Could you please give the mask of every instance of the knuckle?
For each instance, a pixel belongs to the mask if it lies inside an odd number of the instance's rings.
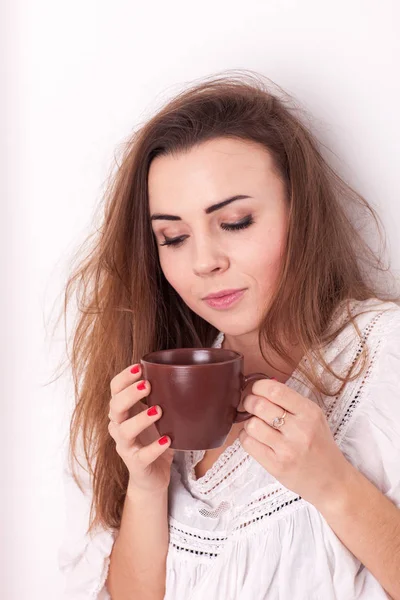
[[[254,395],[260,395],[264,393],[264,381],[262,380],[256,380],[251,387],[251,393]]]
[[[300,427],[297,428],[296,434],[296,438],[300,447],[303,449],[307,450],[311,445],[313,436],[312,431],[313,430],[309,427],[309,423],[307,425]]]
[[[247,421],[245,423],[245,430],[248,432],[253,433],[256,431],[257,425],[256,418],[252,417]]]
[[[142,451],[140,449],[135,455],[135,459],[139,467],[139,468],[143,468],[146,466],[147,466],[148,461],[145,460],[145,457]]]
[[[315,444],[318,439],[319,434],[318,429],[317,427],[313,427],[311,426],[308,431],[306,429],[306,444],[308,448],[310,448]]]
[[[114,415],[114,419],[119,413],[119,408],[117,404],[116,397],[112,397],[109,403],[109,414]]]
[[[309,416],[303,427],[304,431],[306,432],[309,437],[314,437],[320,429],[321,425],[322,425],[325,418],[323,414],[315,413]]]
[[[283,445],[281,449],[280,454],[281,464],[284,465],[288,465],[292,463],[294,458],[294,454],[291,448],[286,445]]]
[[[304,437],[303,443],[302,446],[305,451],[310,451],[313,445],[313,436],[311,435],[307,435],[307,433]]]
[[[110,383],[110,388],[111,394],[112,396],[116,394],[117,392],[117,382],[119,375],[117,375],[113,377]]]
[[[264,408],[265,402],[264,404],[264,399],[260,397],[255,398],[254,407],[255,412],[260,413],[262,413]]]
[[[278,400],[282,398],[282,394],[283,392],[281,386],[277,385],[273,384],[275,385],[272,385],[270,390],[268,394],[272,400]]]
[[[250,449],[251,442],[251,438],[247,435],[243,435],[241,439],[241,445],[242,445],[244,449]]]
[[[125,422],[122,422],[119,426],[119,436],[121,440],[126,442],[131,440],[132,436],[133,437],[131,433],[129,428],[125,425]]]
[[[123,451],[120,445],[121,444],[116,443],[115,448],[116,451],[121,458],[123,457]]]
[[[318,418],[317,416],[317,420],[310,419],[302,428],[308,437],[313,437],[316,433],[318,429]]]
[[[284,452],[282,451],[281,451],[277,460],[277,461],[279,465],[279,468],[283,473],[288,464],[288,460]]]

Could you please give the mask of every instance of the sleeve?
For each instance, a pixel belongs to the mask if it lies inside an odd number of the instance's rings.
[[[342,451],[348,460],[400,509],[400,309],[389,318],[380,334],[377,346],[373,352],[369,368],[363,378],[359,391],[360,402],[342,443]]]
[[[58,551],[58,565],[65,578],[65,586],[61,600],[112,600],[105,585],[108,574],[109,559],[116,536],[117,530],[98,529],[86,535],[89,524],[90,508],[92,493],[89,473],[78,465],[76,469],[84,492],[81,491],[73,478],[70,468],[65,466],[63,474],[64,494],[66,506],[65,532],[64,537]]]

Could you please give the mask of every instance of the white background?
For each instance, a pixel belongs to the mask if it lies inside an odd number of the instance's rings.
[[[64,578],[57,572],[57,551],[63,533],[64,502],[61,478],[63,452],[71,401],[64,378],[56,384],[46,385],[63,354],[63,326],[52,339],[52,320],[58,313],[72,251],[88,232],[118,145],[168,98],[195,79],[228,69],[250,69],[265,75],[288,91],[309,111],[321,141],[333,150],[330,161],[378,210],[385,225],[393,268],[400,269],[399,146],[400,135],[399,6],[398,0],[339,0],[329,3],[316,0],[248,0],[244,3],[231,0],[151,2],[74,0],[68,2],[12,0],[2,6],[1,181],[2,354],[1,437],[1,524],[0,597],[5,600],[55,600],[60,596]]]

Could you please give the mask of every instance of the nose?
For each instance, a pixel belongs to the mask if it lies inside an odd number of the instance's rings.
[[[217,244],[213,243],[211,239],[207,236],[205,236],[194,245],[193,268],[196,275],[201,276],[207,275],[214,272],[221,272],[228,268],[229,264],[229,257],[221,249]]]

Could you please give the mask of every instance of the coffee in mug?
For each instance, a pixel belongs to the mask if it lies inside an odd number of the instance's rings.
[[[264,378],[269,379],[268,375],[261,373],[243,374],[244,358],[242,354],[232,350],[217,348],[178,348],[147,353],[141,360],[143,375],[151,384],[151,393],[144,399],[149,407],[155,405],[161,406],[163,413],[155,425],[160,436],[168,435],[171,439],[170,448],[178,450],[207,450],[222,446],[226,440],[233,423],[239,423],[254,415],[238,409],[243,390],[253,381]]]

